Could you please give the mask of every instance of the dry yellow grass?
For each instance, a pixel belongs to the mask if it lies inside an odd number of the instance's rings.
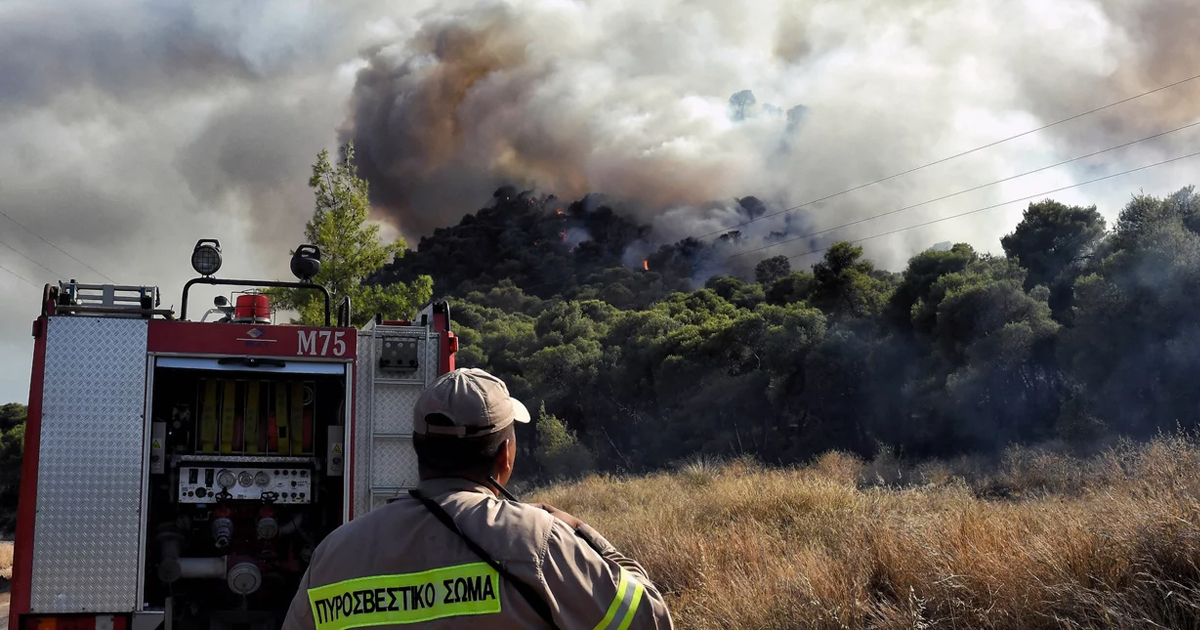
[[[12,571],[14,546],[13,542],[7,541],[0,541],[0,578],[11,579]]]
[[[549,502],[593,524],[621,549],[641,562],[667,596],[678,627],[690,629],[879,628],[1200,628],[1200,445],[1186,437],[1166,437],[1142,446],[1125,445],[1085,460],[1037,450],[1016,449],[991,468],[965,459],[904,468],[893,460],[866,463],[841,453],[826,454],[805,468],[766,470],[744,461],[720,464],[698,460],[673,473],[640,478],[594,477],[541,490],[531,499]]]

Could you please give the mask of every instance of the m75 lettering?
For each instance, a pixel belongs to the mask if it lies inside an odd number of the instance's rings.
[[[329,356],[332,348],[332,355],[339,357],[346,355],[347,347],[345,339],[345,331],[311,330],[298,330],[298,356]]]

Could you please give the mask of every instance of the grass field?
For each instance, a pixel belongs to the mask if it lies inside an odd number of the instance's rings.
[[[669,474],[631,479],[592,477],[573,484],[548,487],[529,499],[551,503],[591,523],[624,552],[640,561],[667,596],[677,627],[689,629],[899,628],[1200,628],[1200,443],[1188,437],[1165,437],[1148,444],[1118,446],[1082,460],[1048,450],[1014,449],[990,464],[967,459],[906,465],[886,456],[869,463],[838,453],[825,454],[806,468],[767,470],[749,462],[716,463],[696,460]]]
[[[6,580],[11,578],[12,574],[13,554],[13,542],[9,541],[0,541],[0,577]]]

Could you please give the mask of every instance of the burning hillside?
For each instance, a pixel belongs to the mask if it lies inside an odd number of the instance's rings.
[[[910,176],[868,187],[861,185],[1190,75],[1200,48],[1186,36],[1192,6],[1187,0],[1072,0],[1062,3],[989,4],[959,0],[929,3],[767,1],[744,6],[703,1],[686,11],[662,2],[549,3],[536,0],[511,0],[499,3],[449,2],[391,25],[391,30],[363,52],[341,140],[355,140],[376,207],[411,241],[457,221],[504,183],[581,200],[597,190],[622,201],[612,209],[651,230],[659,242],[622,262],[633,269],[661,244],[730,229],[765,211],[792,207],[858,187],[854,193],[739,227],[737,246],[747,250],[770,245],[778,235],[816,232],[1014,174],[1057,158],[1145,135],[1190,119],[1196,86],[1184,86]],[[1013,221],[997,213],[870,243],[868,253],[888,267],[900,267],[910,254],[938,241],[993,243]],[[853,239],[948,213],[937,205],[887,220],[838,231],[836,237]],[[960,200],[980,206],[1051,188],[1035,178]],[[801,242],[771,250],[767,256],[810,250]],[[751,193],[762,197],[753,208],[736,201]],[[1093,167],[1112,161],[1106,156],[1080,166]],[[1172,139],[1151,151],[1172,152]],[[1067,171],[1048,181],[1073,178]]]
[[[462,292],[491,286],[506,278],[533,295],[570,294],[579,285],[612,281],[602,275],[618,269],[638,273],[634,283],[659,288],[654,294],[660,298],[664,291],[697,289],[710,277],[719,273],[751,277],[754,257],[729,258],[739,243],[740,234],[734,231],[706,241],[691,237],[674,243],[657,240],[650,226],[640,225],[614,208],[615,203],[594,194],[569,202],[555,196],[506,186],[494,191],[492,204],[462,218],[456,226],[434,229],[432,235],[420,238],[416,247],[372,279],[376,282],[410,281],[423,274],[433,277],[437,293]],[[762,202],[747,197],[739,203],[744,221],[761,212]]]

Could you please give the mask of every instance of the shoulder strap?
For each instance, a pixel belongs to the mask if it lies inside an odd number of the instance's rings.
[[[519,593],[542,619],[552,628],[559,630],[554,622],[548,605],[540,595],[525,583],[518,579],[506,570],[485,551],[463,533],[449,514],[437,503],[419,493],[414,489],[410,489],[409,494],[420,501],[432,514],[448,528],[460,537],[473,552],[487,563],[513,585]]]

